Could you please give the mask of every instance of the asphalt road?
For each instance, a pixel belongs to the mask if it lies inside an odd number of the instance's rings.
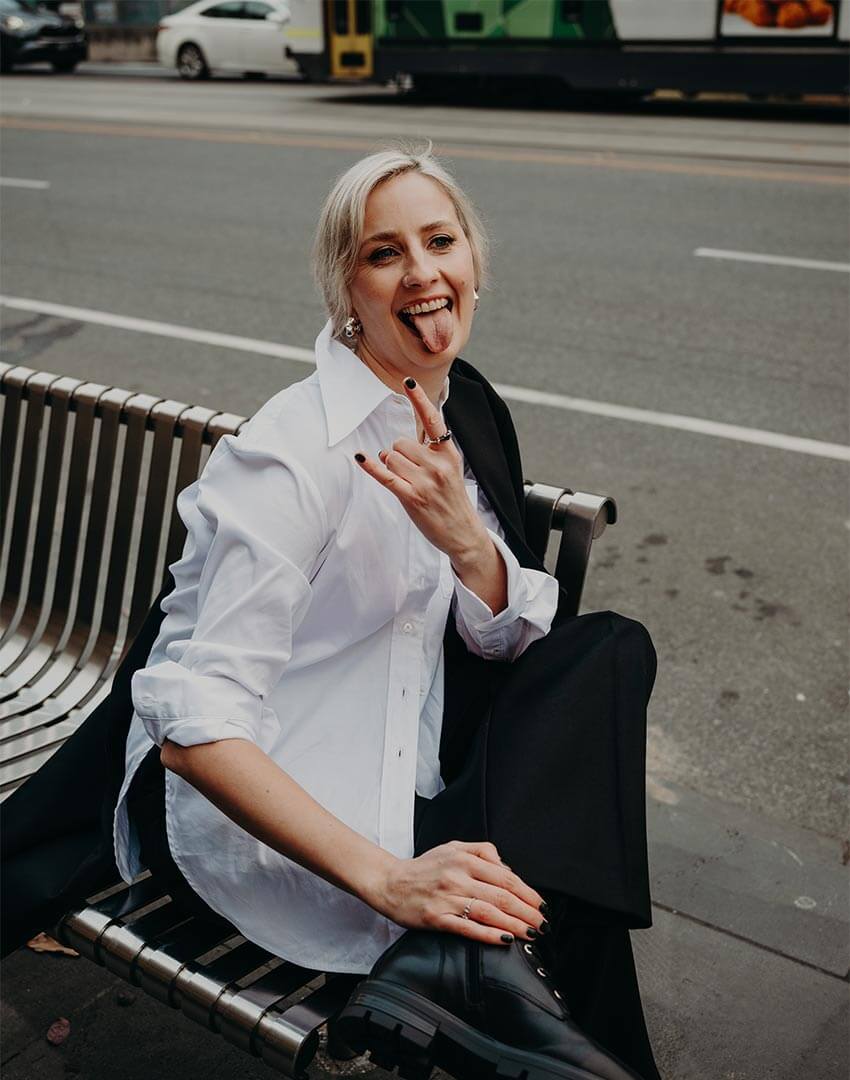
[[[309,349],[325,318],[309,278],[308,255],[318,208],[335,175],[389,136],[430,136],[480,207],[494,237],[494,267],[466,356],[499,383],[552,395],[542,404],[512,401],[529,478],[615,495],[622,517],[596,545],[585,608],[613,608],[647,623],[661,659],[649,733],[649,790],[662,797],[668,783],[837,838],[847,834],[847,628],[848,459],[834,444],[848,444],[847,129],[822,112],[649,107],[625,113],[438,106],[399,100],[389,91],[230,81],[188,86],[170,79],[22,76],[2,81],[2,176],[50,185],[1,187],[2,294],[30,301],[32,310],[0,306],[4,360],[248,414],[279,388],[307,374],[307,365],[238,348],[136,332],[41,308],[50,303]],[[813,261],[799,266],[694,255],[698,248]],[[731,426],[709,435],[692,418]],[[611,405],[641,410],[624,420]]]

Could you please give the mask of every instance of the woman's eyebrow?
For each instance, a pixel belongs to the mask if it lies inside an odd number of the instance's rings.
[[[374,234],[363,241],[364,244],[377,241],[390,241],[398,238],[400,234],[394,230],[388,230]],[[456,227],[451,221],[439,220],[425,225],[421,227],[420,232],[425,233],[439,228]]]

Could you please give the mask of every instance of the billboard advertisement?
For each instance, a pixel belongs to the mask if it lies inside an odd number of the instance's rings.
[[[833,37],[836,25],[836,0],[720,0],[721,7],[719,23],[720,37],[754,38]]]

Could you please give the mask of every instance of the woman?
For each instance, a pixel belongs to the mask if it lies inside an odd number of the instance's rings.
[[[486,271],[486,238],[468,198],[429,153],[386,151],[359,161],[338,180],[322,211],[316,241],[316,272],[331,317],[316,342],[317,372],[271,399],[237,437],[220,440],[201,478],[178,499],[188,534],[158,638],[132,685],[134,711],[115,821],[116,857],[125,881],[147,864],[191,908],[225,917],[250,939],[285,959],[321,970],[367,974],[340,1022],[353,1045],[379,1047],[384,1029],[402,1028],[397,1060],[447,1066],[462,1076],[483,1075],[487,1067],[526,1067],[529,1077],[657,1077],[640,1007],[627,926],[649,926],[643,795],[644,711],[654,675],[654,651],[642,626],[612,614],[559,618],[558,587],[524,544],[521,473],[515,435],[505,406],[482,377],[461,359]]]

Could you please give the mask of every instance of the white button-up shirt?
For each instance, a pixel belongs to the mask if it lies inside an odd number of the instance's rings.
[[[316,340],[316,372],[267,401],[238,437],[224,436],[215,447],[199,480],[180,494],[177,508],[188,532],[182,556],[171,568],[176,587],[162,604],[165,616],[146,666],[132,677],[133,717],[127,744],[125,778],[115,816],[115,850],[122,877],[129,882],[142,869],[135,832],[127,814],[126,794],[136,767],[155,743],[190,745],[232,738],[252,740],[329,811],[380,847],[404,858],[412,855],[414,791],[431,798],[442,789],[438,758],[443,706],[442,638],[451,607],[466,647],[484,657],[511,660],[548,631],[558,602],[555,578],[520,566],[504,541],[500,524],[467,468],[464,482],[508,568],[508,605],[496,615],[454,576],[449,558],[423,537],[394,496],[354,464],[359,449],[373,456],[401,437],[416,437],[415,415],[407,398],[390,390],[346,347],[332,338],[329,323]],[[356,898],[270,848],[237,825],[179,775],[166,773],[166,827],[174,861],[196,892],[250,940],[292,963],[328,971],[364,973],[403,930]]]

